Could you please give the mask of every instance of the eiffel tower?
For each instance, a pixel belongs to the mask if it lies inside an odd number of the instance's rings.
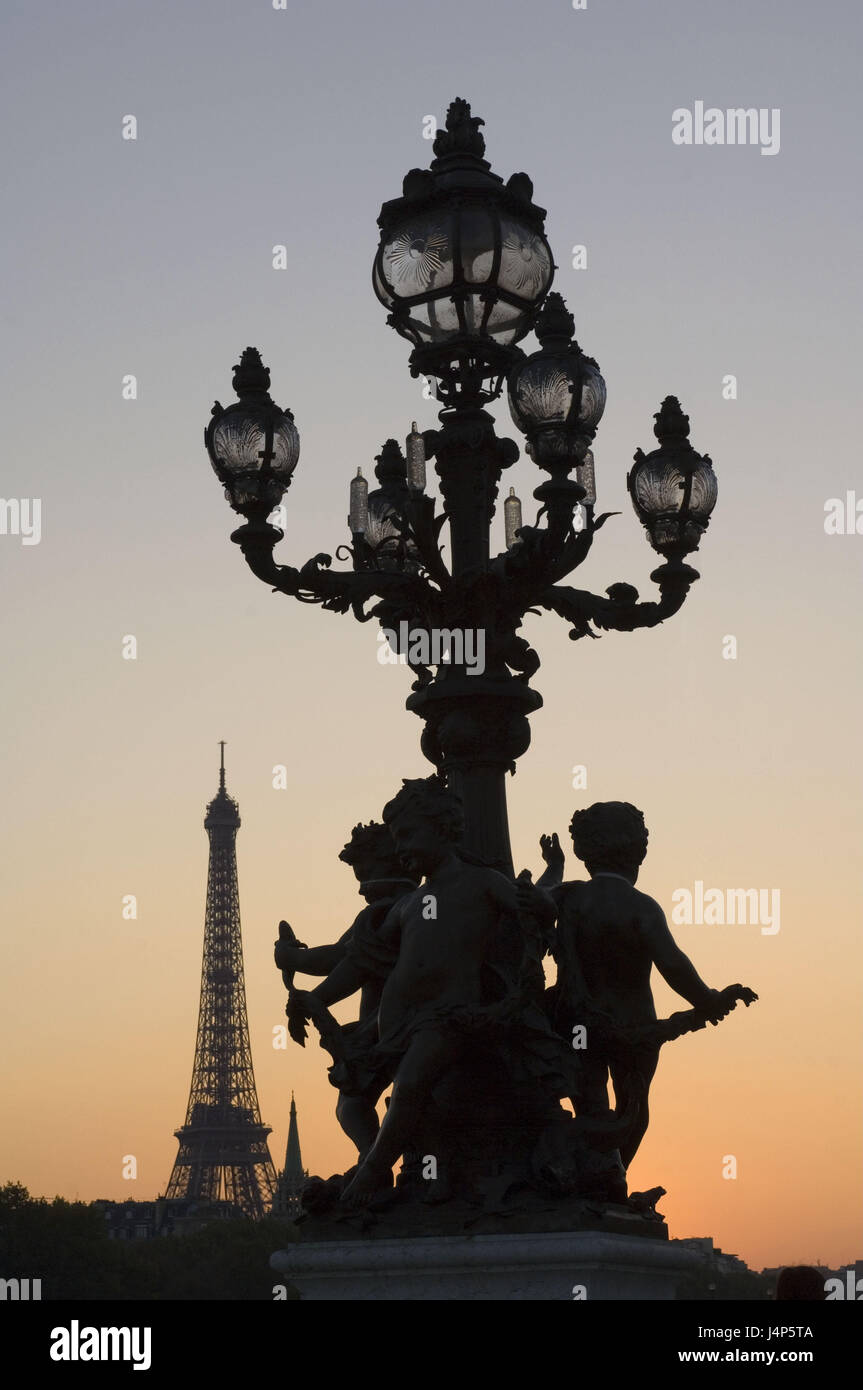
[[[180,1145],[166,1192],[166,1198],[231,1203],[251,1218],[260,1218],[268,1212],[278,1182],[266,1140],[272,1129],[262,1123],[253,1072],[245,994],[235,842],[240,820],[237,802],[227,794],[225,785],[224,746],[221,742],[220,790],[208,806],[204,823],[210,844],[200,1004],[192,1082],[184,1126],[174,1133]]]

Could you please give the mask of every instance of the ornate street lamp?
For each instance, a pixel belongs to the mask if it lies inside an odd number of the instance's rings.
[[[689,417],[684,414],[676,397],[668,396],[655,416],[654,432],[661,446],[646,456],[640,449],[635,454],[635,465],[628,475],[627,484],[636,513],[644,525],[651,544],[656,551],[673,561],[697,549],[717,500],[717,483],[710,458],[697,453],[689,441]]]
[[[606,386],[595,360],[585,355],[574,340],[574,321],[560,294],[550,293],[537,317],[535,330],[541,349],[524,359],[511,371],[509,385],[509,406],[514,423],[527,437],[527,453],[540,466],[555,475],[564,464],[583,462],[593,440],[606,403]]]
[[[299,455],[299,439],[292,413],[276,406],[269,395],[270,375],[257,349],[248,346],[235,366],[232,384],[240,399],[225,410],[217,401],[214,405],[211,420],[205,432],[205,442],[213,469],[225,488],[225,494],[232,507],[250,520],[254,517],[266,517],[279,503],[290,483]]]
[[[403,519],[410,495],[407,462],[395,439],[388,439],[376,459],[375,474],[380,486],[371,493],[360,469],[350,485],[350,508],[348,521],[352,537],[351,553],[356,569],[370,568],[401,573],[420,570],[421,562],[416,545]]]
[[[435,157],[429,170],[412,169],[404,179],[402,197],[383,204],[378,221],[382,235],[374,265],[373,284],[379,299],[391,311],[388,322],[415,346],[410,358],[412,373],[435,376],[441,399],[453,403],[460,397],[476,401],[496,397],[512,360],[511,347],[531,329],[535,311],[551,284],[554,269],[551,250],[544,234],[544,210],[532,204],[533,185],[526,174],[514,174],[505,185],[483,157],[486,145],[479,129],[485,122],[471,115],[469,103],[458,98],[449,108],[445,131],[439,131],[433,146]]]
[[[571,527],[573,505],[583,502],[592,507],[596,499],[593,457],[590,447],[606,404],[606,386],[595,360],[584,355],[574,338],[574,320],[559,293],[550,293],[536,319],[535,332],[541,345],[540,350],[522,359],[510,372],[508,392],[509,407],[514,423],[527,437],[526,449],[531,459],[552,476],[534,491],[534,497],[542,503],[557,538],[561,539]],[[576,476],[573,482],[568,476],[574,469]]]
[[[436,378],[442,405],[439,430],[410,430],[404,452],[390,439],[377,459],[378,488],[371,493],[360,469],[350,485],[350,544],[337,551],[353,568],[334,571],[330,554],[318,554],[299,569],[276,563],[272,550],[283,534],[266,520],[291,481],[300,446],[291,414],[272,405],[268,373],[255,349],[246,349],[233,381],[240,400],[225,411],[217,404],[205,437],[211,460],[233,506],[247,521],[233,535],[257,577],[282,593],[395,630],[406,620],[411,630],[478,630],[484,635],[485,667],[481,674],[452,659],[432,668],[411,664],[415,680],[406,705],[424,721],[422,750],[463,799],[466,849],[508,873],[512,873],[504,779],[531,741],[528,717],[543,701],[529,683],[540,659],[518,632],[527,611],[545,607],[570,621],[572,638],[657,625],[680,608],[697,573],[682,561],[700,541],[717,496],[712,466],[688,442],[688,421],[672,396],[655,417],[660,449],[637,458],[628,480],[633,504],[663,562],[653,574],[660,600],[642,603],[630,584],[613,584],[603,597],[559,583],[584,560],[607,515],[595,516],[594,438],[605,404],[605,384],[596,363],[573,341],[574,322],[559,295],[548,293],[555,267],[529,177],[516,173],[504,184],[485,159],[480,121],[461,98],[452,103],[429,170],[412,170],[405,178],[401,197],[383,204],[372,282],[395,330],[412,344],[410,371]],[[514,423],[526,435],[528,455],[549,476],[534,492],[541,505],[535,525],[525,525],[513,488],[504,505],[506,549],[491,557],[490,528],[502,472],[519,457],[516,443],[496,437],[493,418],[481,407],[498,396],[506,380]],[[426,492],[426,464],[433,459],[444,507]],[[540,348],[527,357],[517,344],[535,327]],[[449,527],[449,561],[445,563],[440,536]]]

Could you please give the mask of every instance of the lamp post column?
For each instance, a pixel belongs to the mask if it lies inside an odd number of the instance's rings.
[[[483,670],[471,672],[465,664],[446,664],[432,683],[409,697],[406,706],[425,720],[422,751],[445,774],[448,784],[461,796],[465,815],[465,848],[508,875],[513,873],[506,798],[506,775],[531,742],[527,715],[542,704],[541,697],[511,675],[504,658],[506,620],[495,605],[495,587],[489,583],[490,529],[502,470],[517,460],[519,447],[512,441],[495,437],[493,417],[477,407],[464,405],[441,411],[442,430],[426,435],[427,450],[433,452],[450,526],[452,549],[453,604],[450,622],[473,640],[472,652],[483,654]]]

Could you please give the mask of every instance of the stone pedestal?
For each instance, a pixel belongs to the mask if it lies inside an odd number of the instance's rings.
[[[676,1241],[647,1240],[624,1235],[587,1231],[556,1233],[486,1234],[299,1243],[272,1256],[270,1266],[298,1290],[303,1299],[340,1301],[473,1300],[480,1301],[673,1300],[686,1277],[699,1266],[699,1254]]]

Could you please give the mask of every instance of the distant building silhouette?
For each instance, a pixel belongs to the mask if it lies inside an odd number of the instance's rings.
[[[776,1298],[807,1298],[806,1288],[811,1285],[814,1301],[839,1299],[844,1300],[863,1301],[863,1259],[835,1268],[818,1263],[812,1266],[793,1266],[765,1268],[762,1272],[770,1281]],[[819,1281],[824,1287],[823,1296],[819,1288]],[[800,1275],[799,1270],[807,1270],[808,1274]],[[797,1291],[802,1288],[803,1294]]]
[[[125,1240],[146,1240],[162,1237],[188,1234],[214,1221],[242,1217],[243,1213],[238,1207],[226,1202],[212,1202],[181,1199],[170,1200],[160,1197],[153,1201],[116,1201],[98,1198],[92,1205],[102,1212],[106,1225],[106,1233],[110,1239]]]
[[[747,1272],[749,1268],[742,1259],[736,1255],[725,1252],[719,1247],[714,1244],[712,1237],[690,1237],[681,1239],[679,1243],[702,1254],[704,1258],[717,1273],[728,1274]]]
[[[272,1130],[262,1123],[254,1079],[246,1007],[235,844],[237,831],[241,823],[237,802],[226,793],[223,747],[221,743],[220,789],[207,808],[205,823],[210,845],[200,1005],[193,1073],[185,1123],[176,1133],[179,1149],[166,1192],[167,1200],[184,1199],[201,1203],[227,1203],[255,1219],[268,1213],[276,1187],[276,1175],[266,1139]]]
[[[277,1190],[272,1205],[272,1215],[295,1217],[301,1213],[300,1199],[302,1191],[308,1180],[309,1174],[303,1169],[295,1101],[292,1092],[290,1111],[289,1128],[284,1169],[279,1173]]]

